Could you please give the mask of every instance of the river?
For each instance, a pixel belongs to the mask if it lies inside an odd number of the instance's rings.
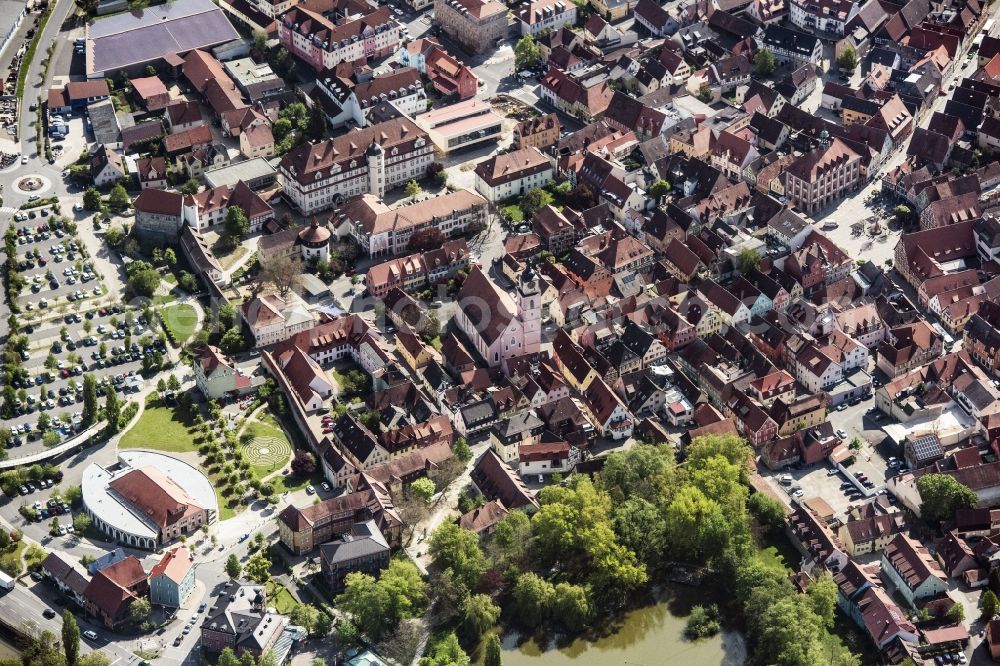
[[[520,643],[516,633],[505,636],[503,642],[503,666],[658,666],[668,664],[683,664],[687,666],[738,666],[746,662],[746,648],[742,635],[737,632],[727,631],[709,639],[690,641],[684,637],[685,619],[672,614],[667,601],[629,611],[610,627],[605,635],[592,638],[577,638],[571,644],[541,646],[533,639]]]

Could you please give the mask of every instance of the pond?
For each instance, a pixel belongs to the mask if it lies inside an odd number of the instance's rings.
[[[508,634],[503,641],[503,666],[658,666],[664,664],[683,664],[693,666],[737,666],[746,662],[746,648],[742,635],[734,631],[725,631],[714,637],[697,641],[689,641],[684,636],[685,618],[672,614],[669,602],[666,600],[630,611],[607,627],[604,635],[578,638],[567,645],[539,645],[534,638],[521,643],[518,634]]]

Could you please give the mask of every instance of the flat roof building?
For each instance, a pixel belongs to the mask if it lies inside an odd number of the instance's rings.
[[[86,70],[88,78],[102,78],[120,70],[137,70],[170,56],[180,55],[196,49],[204,49],[240,38],[239,34],[220,9],[210,0],[176,0],[165,4],[148,7],[140,11],[122,13],[98,19],[86,26]]]
[[[273,185],[277,180],[277,171],[266,158],[259,157],[232,163],[228,165],[205,171],[204,177],[209,188],[220,187],[224,185],[233,186],[240,182],[245,183],[250,189],[257,190]]]
[[[497,140],[503,133],[501,117],[494,112],[489,104],[477,99],[470,99],[465,101],[431,110],[416,116],[414,120],[418,127],[425,131],[439,150],[446,153],[465,148],[485,142]]]

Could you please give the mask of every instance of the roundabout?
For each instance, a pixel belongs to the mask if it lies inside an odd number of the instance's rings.
[[[33,174],[16,179],[13,184],[13,188],[16,192],[27,195],[38,194],[48,189],[51,185],[50,181],[42,175]]]

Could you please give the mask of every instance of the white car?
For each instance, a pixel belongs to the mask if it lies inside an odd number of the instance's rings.
[[[83,632],[83,636],[92,641],[98,641],[98,635],[92,630],[87,630]]]
[[[28,162],[28,157],[26,156],[22,156],[21,159],[21,163],[22,165],[26,165]]]
[[[834,433],[841,439],[845,439],[847,438],[847,434],[844,430],[840,429],[839,429]]]

